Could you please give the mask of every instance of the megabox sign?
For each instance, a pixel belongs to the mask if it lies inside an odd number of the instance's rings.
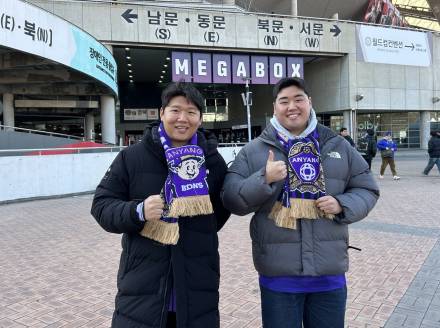
[[[267,56],[261,55],[239,55],[203,53],[177,52],[172,52],[172,80],[200,83],[244,84],[248,78],[251,84],[276,84],[281,78],[288,77],[304,77],[304,63],[302,57]]]

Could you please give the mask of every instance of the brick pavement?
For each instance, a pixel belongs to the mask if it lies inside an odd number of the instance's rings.
[[[116,288],[115,281],[120,249],[120,236],[107,233],[100,228],[89,214],[91,195],[0,205],[0,327],[109,327]],[[434,167],[430,177],[423,177],[420,173],[424,166],[426,158],[419,153],[414,156],[407,155],[398,158],[397,167],[402,180],[392,181],[390,175],[380,182],[382,196],[376,207],[365,221],[350,226],[350,245],[362,248],[361,252],[350,250],[351,268],[347,275],[349,288],[346,318],[347,327],[406,327],[417,328],[440,327],[440,214],[437,195],[440,190],[440,177]],[[252,263],[248,230],[249,216],[241,217],[233,216],[220,234],[221,267],[222,271],[220,308],[222,328],[261,327],[258,280]],[[379,163],[375,160],[372,171],[377,172]]]

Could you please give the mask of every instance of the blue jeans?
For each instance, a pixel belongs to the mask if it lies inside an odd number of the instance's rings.
[[[261,294],[262,318],[264,328],[301,328],[303,323],[304,328],[344,328],[344,322],[347,294],[347,289],[345,285],[343,288],[325,292],[305,293],[289,293],[277,292],[260,286]]]
[[[428,175],[430,171],[436,163],[439,172],[440,174],[440,158],[429,158],[429,160],[428,164],[424,170],[423,173],[426,175]]]

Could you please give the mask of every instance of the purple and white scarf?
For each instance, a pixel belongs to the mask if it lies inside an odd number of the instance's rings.
[[[310,134],[305,137],[292,139],[278,131],[276,135],[278,141],[282,144],[288,155],[288,174],[284,182],[283,190],[271,211],[269,217],[274,220],[276,225],[285,228],[296,229],[296,220],[301,219],[334,218],[332,214],[326,214],[317,208],[315,201],[319,198],[326,195],[325,188],[325,183],[321,160],[317,129],[315,128]]]
[[[170,139],[161,123],[158,129],[162,145],[164,149],[168,168],[168,176],[161,192],[161,196],[164,202],[164,210],[160,219],[146,222],[140,235],[156,240],[164,244],[177,244],[179,237],[178,217],[185,217],[212,214],[213,210],[209,195],[209,187],[208,187],[204,153],[201,147],[197,146],[197,133],[194,134],[187,145],[179,147],[173,147]]]

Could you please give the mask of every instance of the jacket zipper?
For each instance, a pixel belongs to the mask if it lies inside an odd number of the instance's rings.
[[[168,303],[166,298],[167,296],[167,292],[169,280],[169,276],[171,271],[172,263],[171,265],[171,260],[170,258],[170,263],[169,265],[167,274],[166,279],[164,293],[164,303],[161,314],[160,327],[163,327],[164,319],[164,315],[168,312],[166,308]]]

